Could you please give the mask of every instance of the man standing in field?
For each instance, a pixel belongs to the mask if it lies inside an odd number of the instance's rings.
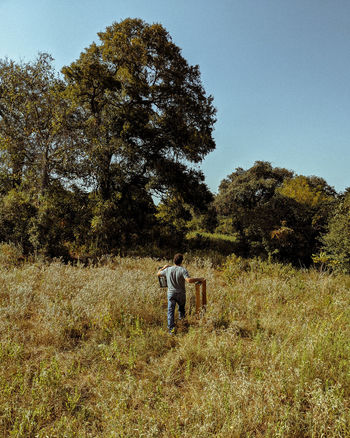
[[[168,328],[170,335],[175,333],[174,315],[176,304],[178,304],[179,315],[179,319],[183,319],[185,315],[186,293],[185,282],[190,283],[203,282],[205,278],[191,278],[187,270],[181,266],[183,259],[183,254],[176,254],[173,260],[174,266],[166,265],[160,269],[157,274],[159,276],[166,277],[168,288],[168,309],[167,316]]]

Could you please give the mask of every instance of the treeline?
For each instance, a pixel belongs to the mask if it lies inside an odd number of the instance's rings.
[[[201,82],[199,68],[188,64],[166,30],[159,24],[150,25],[139,19],[128,19],[111,26],[99,34],[99,44],[94,43],[84,50],[76,61],[56,73],[50,54],[40,54],[34,62],[19,63],[6,59],[0,61],[0,242],[11,243],[22,248],[24,254],[39,253],[51,257],[71,258],[140,252],[151,255],[170,253],[175,249],[211,248],[211,242],[200,234],[206,232],[229,236],[232,242],[230,250],[243,257],[267,257],[307,267],[313,261],[347,271],[350,266],[350,196],[348,191],[340,195],[321,178],[296,175],[291,171],[273,167],[268,162],[258,162],[249,170],[237,169],[223,181],[216,196],[209,191],[197,164],[216,147],[212,135],[216,113],[211,96],[207,96]],[[190,243],[185,237],[189,231],[198,232],[198,238]]]
[[[297,175],[293,172],[284,168],[272,167],[270,163],[258,161],[248,170],[238,169],[221,182],[219,192],[214,201],[219,223],[216,230],[222,233],[235,235],[241,255],[250,257],[259,256],[293,264],[297,266],[309,266],[312,262],[329,268],[350,271],[350,189],[340,195],[321,177]]]

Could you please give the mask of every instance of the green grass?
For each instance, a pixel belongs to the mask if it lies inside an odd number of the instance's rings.
[[[218,233],[200,232],[192,231],[187,234],[187,238],[190,239],[196,238],[198,236],[209,239],[216,240],[220,240],[234,243],[237,242],[237,237],[234,235],[222,234]]]
[[[158,285],[155,273],[161,262],[150,259],[117,258],[97,267],[68,266],[58,263],[37,263],[11,266],[7,263],[0,266],[0,437],[326,437],[350,437],[350,276],[330,275],[314,271],[299,271],[290,267],[231,257],[221,270],[214,269],[204,259],[192,258],[188,268],[191,275],[206,276],[208,285],[208,310],[203,318],[197,319],[193,313],[193,288],[188,286],[188,325],[179,326],[177,337],[170,337],[166,330],[166,294]]]

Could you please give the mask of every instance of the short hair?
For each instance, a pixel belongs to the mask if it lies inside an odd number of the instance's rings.
[[[183,260],[183,255],[179,253],[175,255],[173,260],[176,265],[181,265],[181,264]]]

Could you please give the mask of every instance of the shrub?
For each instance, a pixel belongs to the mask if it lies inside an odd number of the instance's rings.
[[[0,265],[11,267],[20,265],[24,260],[23,251],[21,247],[12,243],[0,243]]]

